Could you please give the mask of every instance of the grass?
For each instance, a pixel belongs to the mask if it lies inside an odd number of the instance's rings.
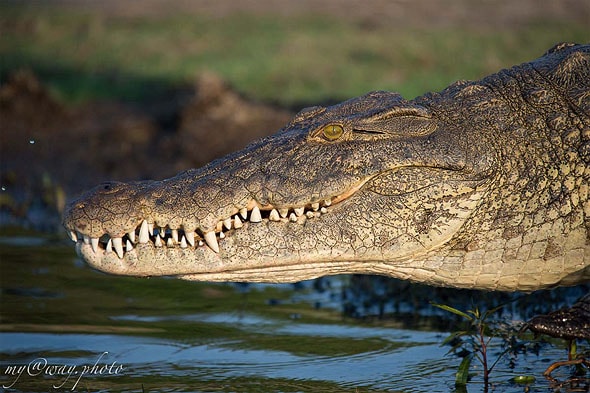
[[[10,71],[22,67],[34,69],[65,101],[77,102],[100,98],[136,100],[155,95],[167,87],[191,82],[199,72],[212,71],[219,74],[247,96],[288,106],[338,100],[376,89],[396,90],[409,99],[430,90],[439,90],[455,80],[478,78],[501,68],[537,57],[558,41],[587,41],[589,29],[585,26],[555,21],[540,21],[499,31],[480,31],[459,27],[429,30],[400,28],[393,26],[366,26],[330,17],[311,15],[294,17],[235,14],[222,18],[188,15],[133,18],[52,8],[48,6],[15,6],[1,5],[0,10],[0,54],[2,58],[0,79],[5,79]]]

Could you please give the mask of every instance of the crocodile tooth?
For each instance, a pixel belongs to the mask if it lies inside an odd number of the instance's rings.
[[[247,208],[243,208],[239,210],[239,213],[245,221],[247,218]]]
[[[100,238],[91,238],[91,244],[93,251],[94,252],[96,253],[98,249],[99,239]]]
[[[90,245],[90,237],[87,235],[83,235],[83,242],[88,245],[89,243]]]
[[[204,234],[204,239],[207,244],[214,252],[218,253],[219,251],[219,247],[216,235],[214,231],[211,231]]]
[[[323,214],[327,213],[327,211],[326,207],[321,207],[320,212]]]
[[[237,229],[242,228],[243,225],[242,222],[238,216],[237,214],[234,218],[233,226]]]
[[[232,222],[231,217],[226,219],[223,222],[223,226],[228,230],[230,230],[232,227]]]
[[[182,236],[181,242],[180,243],[180,247],[183,248],[187,248],[187,242],[185,236]]]
[[[159,233],[160,237],[164,238],[166,233],[165,227],[161,227],[159,230]]]
[[[223,229],[223,223],[222,221],[218,221],[215,227],[214,231],[217,232],[221,232]]]
[[[108,253],[112,252],[112,241],[110,238],[107,242],[105,249],[105,252]]]
[[[294,211],[297,217],[301,216],[302,215],[303,215],[305,209],[303,208],[305,207],[301,207],[299,208],[295,208]]]
[[[220,232],[219,234],[219,238],[222,239],[226,238],[225,237],[225,233],[224,232]]]
[[[172,238],[175,244],[179,242],[178,230],[176,229],[172,229],[171,232]]]
[[[143,220],[143,221],[140,228],[139,237],[139,243],[146,244],[149,240],[149,225],[146,220]]]
[[[318,202],[314,202],[316,203],[312,203],[311,206],[312,210],[316,211],[319,210],[320,205],[319,204]]]
[[[152,223],[148,223],[147,226],[149,235],[152,236],[153,236],[154,232],[154,224]],[[144,221],[148,222],[145,220],[144,220]]]
[[[133,246],[131,241],[128,239],[126,242],[126,250],[127,252],[133,250]]]
[[[306,217],[309,219],[316,217],[315,216],[314,212],[310,211],[306,212]]]
[[[77,236],[76,232],[74,231],[69,231],[69,234],[72,241],[76,243],[78,239]]]
[[[296,214],[292,212],[289,216],[289,220],[292,222],[297,222],[297,218]]]
[[[272,210],[269,216],[269,220],[272,221],[280,221],[280,217],[279,213],[276,209],[272,209]]]
[[[123,258],[124,253],[123,249],[122,238],[120,237],[114,237],[116,238],[112,238],[112,241],[113,247],[119,258]]]
[[[257,205],[252,209],[250,217],[250,222],[255,223],[259,223],[263,220],[262,219],[261,213]]]
[[[199,240],[198,244],[200,248],[201,247],[205,245],[204,244],[202,240]]]
[[[328,207],[328,205],[329,207],[332,203],[331,199],[327,199],[323,201],[324,206]]]
[[[129,240],[133,243],[137,242],[136,241],[136,238],[135,231],[131,231],[127,233]]]
[[[166,245],[168,247],[174,247],[174,242],[172,238],[170,236],[167,240]]]
[[[185,232],[186,239],[190,245],[194,247],[195,245],[195,232],[191,231],[187,232]]]
[[[160,236],[156,236],[154,243],[155,247],[162,247],[162,242]]]
[[[289,210],[288,208],[282,208],[284,209],[279,209],[279,213],[282,218],[286,218],[288,216]]]

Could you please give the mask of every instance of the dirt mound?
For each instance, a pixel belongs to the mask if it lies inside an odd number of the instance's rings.
[[[292,113],[280,109],[246,100],[228,86],[224,81],[214,74],[203,74],[198,79],[194,90],[195,94],[186,106],[182,109],[178,131],[178,138],[183,141],[180,147],[182,156],[188,162],[180,164],[185,167],[199,166],[232,151],[240,150],[253,140],[269,135],[285,125],[291,117]]]
[[[217,76],[209,74],[199,77],[195,84],[174,90],[157,99],[146,103],[94,102],[75,107],[67,107],[52,95],[30,71],[19,71],[12,75],[0,89],[0,181],[2,189],[0,196],[1,224],[12,223],[30,225],[42,229],[53,228],[59,225],[59,215],[65,199],[105,180],[159,179],[171,176],[181,170],[200,166],[215,158],[240,149],[252,140],[273,133],[285,124],[291,116],[290,112],[243,98]]]

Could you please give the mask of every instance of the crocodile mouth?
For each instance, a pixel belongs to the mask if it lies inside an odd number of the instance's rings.
[[[366,183],[367,179],[346,192],[342,194],[306,204],[298,207],[288,207],[279,208],[270,204],[262,205],[254,200],[250,201],[245,208],[234,208],[231,215],[218,221],[213,230],[205,231],[200,228],[193,230],[187,230],[183,227],[175,228],[169,225],[161,226],[148,219],[144,219],[133,229],[118,238],[105,233],[98,237],[92,237],[77,230],[69,230],[70,239],[75,243],[78,251],[86,245],[99,260],[103,255],[113,253],[120,259],[124,259],[128,253],[140,246],[164,249],[168,248],[193,249],[208,249],[216,253],[220,253],[220,244],[233,231],[241,230],[248,225],[269,222],[304,225],[307,220],[318,219],[324,214],[329,214],[331,209],[353,195]]]

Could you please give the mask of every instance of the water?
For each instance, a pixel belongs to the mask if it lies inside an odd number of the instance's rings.
[[[389,296],[381,283],[373,293],[367,287],[365,278],[337,277],[291,285],[256,285],[197,283],[161,278],[144,279],[108,276],[90,269],[78,259],[69,244],[58,239],[22,236],[0,237],[1,286],[0,391],[13,392],[437,392],[455,391],[454,378],[461,359],[440,343],[459,326],[453,318],[443,318],[428,305],[422,307],[430,316],[408,313],[409,303],[370,305],[365,299]],[[492,373],[489,391],[522,392],[572,391],[569,384],[558,386],[571,375],[571,368],[560,369],[554,375],[558,380],[558,385],[543,377],[542,372],[550,363],[567,357],[564,346],[557,341],[540,347],[538,353],[519,354],[512,365],[509,357],[502,358]],[[474,362],[471,368],[472,378],[465,389],[470,392],[484,392],[480,363]],[[526,386],[510,382],[517,375],[535,376],[535,381]],[[493,340],[491,353],[493,360],[501,348],[501,340]],[[411,286],[403,289],[404,294],[421,292],[422,288]],[[342,309],[352,310],[356,318],[346,317]],[[588,391],[589,380],[581,382],[582,391]],[[572,297],[588,288],[572,289]],[[353,283],[362,281],[363,294]],[[430,289],[430,295],[441,293]]]

